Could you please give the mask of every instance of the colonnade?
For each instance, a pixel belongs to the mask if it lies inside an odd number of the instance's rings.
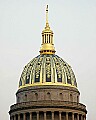
[[[45,43],[49,43],[53,44],[53,34],[52,36],[49,32],[49,34],[46,34],[42,35],[42,43],[44,44]]]
[[[52,113],[50,110],[50,118],[48,118],[48,114],[47,113],[49,112],[42,112],[42,115],[43,115],[41,119],[40,116],[41,113],[39,112],[34,112],[26,113],[21,113],[14,115],[10,116],[10,120],[86,120],[86,116],[81,114],[75,113],[73,113],[69,112],[71,113],[65,112],[58,112],[56,110],[57,114],[56,113],[52,111]],[[63,113],[65,114],[63,115],[62,113]],[[34,113],[35,113],[35,117],[34,114]]]

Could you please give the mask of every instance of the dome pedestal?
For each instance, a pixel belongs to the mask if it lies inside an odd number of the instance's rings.
[[[14,119],[16,116],[16,120],[81,120],[85,120],[86,112],[86,106],[82,104],[79,103],[79,91],[75,88],[63,86],[35,86],[33,87],[29,87],[23,88],[18,90],[16,94],[17,99],[17,103],[11,106],[10,111],[11,120],[15,120]],[[20,116],[20,119],[19,118]]]

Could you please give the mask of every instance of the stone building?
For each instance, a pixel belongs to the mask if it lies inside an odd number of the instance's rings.
[[[53,40],[53,32],[50,28],[48,21],[48,7],[47,5],[46,12],[46,25],[43,31],[42,32],[42,42],[40,50],[40,55],[34,58],[25,66],[20,78],[19,85],[19,89],[17,90],[16,97],[17,101],[16,104],[12,105],[9,112],[10,116],[10,120],[86,120],[86,116],[87,112],[86,110],[86,106],[80,103],[79,104],[79,100],[80,92],[78,91],[76,79],[73,71],[70,65],[62,59],[62,58],[55,54],[55,50]]]

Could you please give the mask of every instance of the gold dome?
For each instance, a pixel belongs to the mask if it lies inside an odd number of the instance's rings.
[[[61,58],[59,56],[55,55],[55,50],[53,42],[53,31],[50,29],[48,21],[48,6],[47,4],[46,13],[46,24],[45,28],[42,32],[42,42],[40,50],[40,55],[39,55],[31,60],[24,68],[23,73],[22,71],[21,77],[19,83],[19,88],[31,86],[46,85],[59,85],[64,86],[77,87],[76,79],[71,67]]]
[[[77,87],[77,85],[74,73],[73,73],[72,69],[63,59],[58,56],[54,54],[53,55],[47,54],[43,54],[41,55],[40,55],[31,60],[24,68],[23,72],[22,72],[19,84],[19,88],[38,85],[60,85],[64,86]]]

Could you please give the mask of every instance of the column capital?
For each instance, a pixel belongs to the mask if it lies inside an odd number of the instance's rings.
[[[62,111],[59,111],[59,113],[62,113]]]
[[[67,115],[69,112],[66,112]]]
[[[54,113],[54,111],[51,111],[51,113]]]
[[[33,112],[28,112],[31,114]]]

